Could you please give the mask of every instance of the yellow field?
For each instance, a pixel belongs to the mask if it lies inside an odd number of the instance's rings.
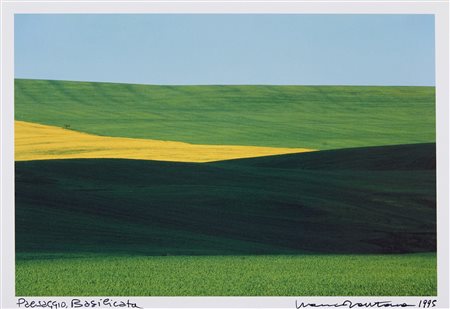
[[[15,160],[20,161],[54,159],[87,158],[118,158],[186,162],[206,162],[240,158],[254,157],[272,155],[314,151],[312,149],[296,148],[281,148],[246,146],[214,145],[198,145],[180,142],[100,136],[78,132],[57,127],[19,121],[15,121]]]

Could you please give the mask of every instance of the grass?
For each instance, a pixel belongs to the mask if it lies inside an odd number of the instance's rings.
[[[57,127],[19,121],[15,121],[15,160],[20,161],[54,159],[85,158],[115,158],[138,159],[183,162],[204,162],[231,159],[311,151],[303,148],[284,148],[262,147],[215,145],[196,145],[178,142],[141,139],[109,137],[99,136],[73,131]]]
[[[25,255],[19,256],[16,266],[16,296],[220,296],[407,296],[427,296],[436,295],[436,255],[432,253],[422,254],[390,255],[323,255],[239,256],[160,256],[156,257],[134,256],[45,256],[37,260]]]
[[[69,252],[130,253],[150,255],[201,255],[327,253],[390,253],[434,251],[436,238],[435,144],[380,147],[316,152],[198,164],[186,163],[108,159],[53,160],[16,162],[16,251],[21,252]]]
[[[288,147],[318,149],[333,149],[354,147],[435,142],[435,87],[374,87],[352,86],[156,86],[125,84],[33,80],[17,79],[15,83],[15,119],[62,127],[69,125],[72,130],[107,136],[139,138],[185,142],[197,144],[261,146],[268,147]]]

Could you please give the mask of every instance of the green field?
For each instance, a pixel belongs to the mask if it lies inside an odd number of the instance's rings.
[[[352,86],[157,86],[126,84],[28,80],[18,79],[15,83],[15,119],[63,127],[66,123],[74,130],[102,135],[180,141],[198,144],[248,145],[321,149],[332,149],[353,147],[435,142],[435,87],[374,87]]]
[[[58,126],[101,135],[158,139],[204,144],[250,145],[313,148],[322,151],[203,163],[191,163],[117,159],[78,159],[23,161],[15,162],[16,295],[76,295],[80,296],[133,295],[341,295],[436,295],[436,163],[434,87],[272,86],[155,86],[100,83],[24,80],[15,80],[15,119]]]
[[[25,255],[19,257],[17,264],[16,295],[21,296],[112,296],[266,296],[277,295],[294,296],[311,295],[338,296],[344,295],[365,296],[377,296],[392,295],[405,296],[436,295],[436,254],[424,254],[390,255],[317,255],[245,256],[165,256],[152,257],[136,256],[83,256],[71,255],[55,256],[47,255],[35,260]]]

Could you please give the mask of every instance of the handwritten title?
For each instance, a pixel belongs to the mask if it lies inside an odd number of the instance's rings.
[[[16,305],[20,308],[43,308],[50,309],[73,308],[143,308],[132,302],[131,303],[129,299],[125,300],[117,300],[109,298],[102,299],[96,300],[89,300],[73,299],[69,302],[64,301],[46,300],[28,300],[24,298],[19,298]]]

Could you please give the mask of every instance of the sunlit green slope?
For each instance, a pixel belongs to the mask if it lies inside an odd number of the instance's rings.
[[[156,86],[125,84],[55,81],[23,80],[15,81],[15,119],[63,127],[68,126],[74,130],[108,136],[128,137],[187,142],[197,144],[252,145],[278,147],[294,147],[316,149],[331,149],[366,146],[435,142],[435,87],[373,87],[351,86]]]

